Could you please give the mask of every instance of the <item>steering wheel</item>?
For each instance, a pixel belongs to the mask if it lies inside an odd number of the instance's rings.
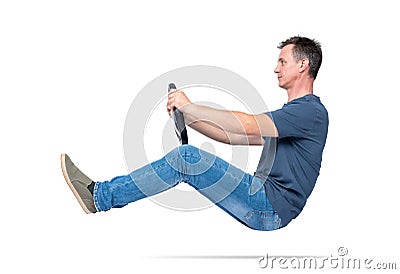
[[[174,107],[172,116],[174,123],[175,128],[175,132],[181,145],[188,144],[188,136],[183,113],[176,108]],[[170,83],[168,86],[168,92],[172,91],[170,90],[172,89],[176,89],[176,85],[174,83]]]

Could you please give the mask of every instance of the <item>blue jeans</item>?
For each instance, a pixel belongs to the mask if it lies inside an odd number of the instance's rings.
[[[149,196],[154,195],[174,187],[180,182],[186,182],[218,206],[242,223],[251,228],[258,230],[274,230],[280,228],[281,220],[267,198],[263,182],[258,178],[246,173],[214,155],[190,145],[184,145],[174,149],[159,160],[144,166],[134,171],[130,175],[116,177],[110,181],[96,182],[94,190],[94,202],[98,211],[106,211],[112,208],[122,207],[130,203]]]

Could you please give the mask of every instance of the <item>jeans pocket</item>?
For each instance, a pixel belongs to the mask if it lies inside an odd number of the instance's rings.
[[[245,217],[248,226],[253,229],[257,230],[268,231],[279,229],[281,226],[281,220],[279,216],[276,211],[270,211],[250,210]]]

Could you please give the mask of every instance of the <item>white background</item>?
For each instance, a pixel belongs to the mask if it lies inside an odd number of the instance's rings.
[[[0,106],[1,128],[0,157],[1,165],[0,210],[0,273],[86,273],[180,273],[193,272],[253,273],[271,271],[259,268],[255,257],[265,255],[302,255],[337,256],[337,248],[347,247],[351,258],[372,258],[377,261],[396,262],[399,269],[399,235],[398,116],[397,100],[398,90],[399,39],[396,27],[400,24],[395,1],[216,1],[171,1],[9,1],[2,1],[0,5]],[[216,207],[196,212],[179,212],[166,209],[146,200],[104,213],[85,215],[65,183],[60,169],[59,154],[68,152],[76,164],[95,180],[107,180],[114,176],[127,173],[123,155],[123,127],[128,109],[136,94],[149,82],[167,71],[188,65],[209,65],[223,67],[239,74],[255,86],[271,110],[278,108],[286,101],[285,92],[279,89],[273,71],[279,51],[276,47],[280,41],[297,34],[319,39],[323,47],[324,59],[315,87],[315,94],[321,97],[330,114],[330,127],[320,175],[315,189],[301,215],[285,228],[272,232],[259,232],[248,229]],[[219,256],[240,256],[236,259],[224,259]]]

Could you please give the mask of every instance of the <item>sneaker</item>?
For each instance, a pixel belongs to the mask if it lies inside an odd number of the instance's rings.
[[[68,185],[72,191],[79,203],[83,209],[87,214],[97,212],[95,207],[92,193],[89,191],[88,187],[93,181],[89,178],[76,167],[67,154],[61,154],[61,166],[64,177]]]

